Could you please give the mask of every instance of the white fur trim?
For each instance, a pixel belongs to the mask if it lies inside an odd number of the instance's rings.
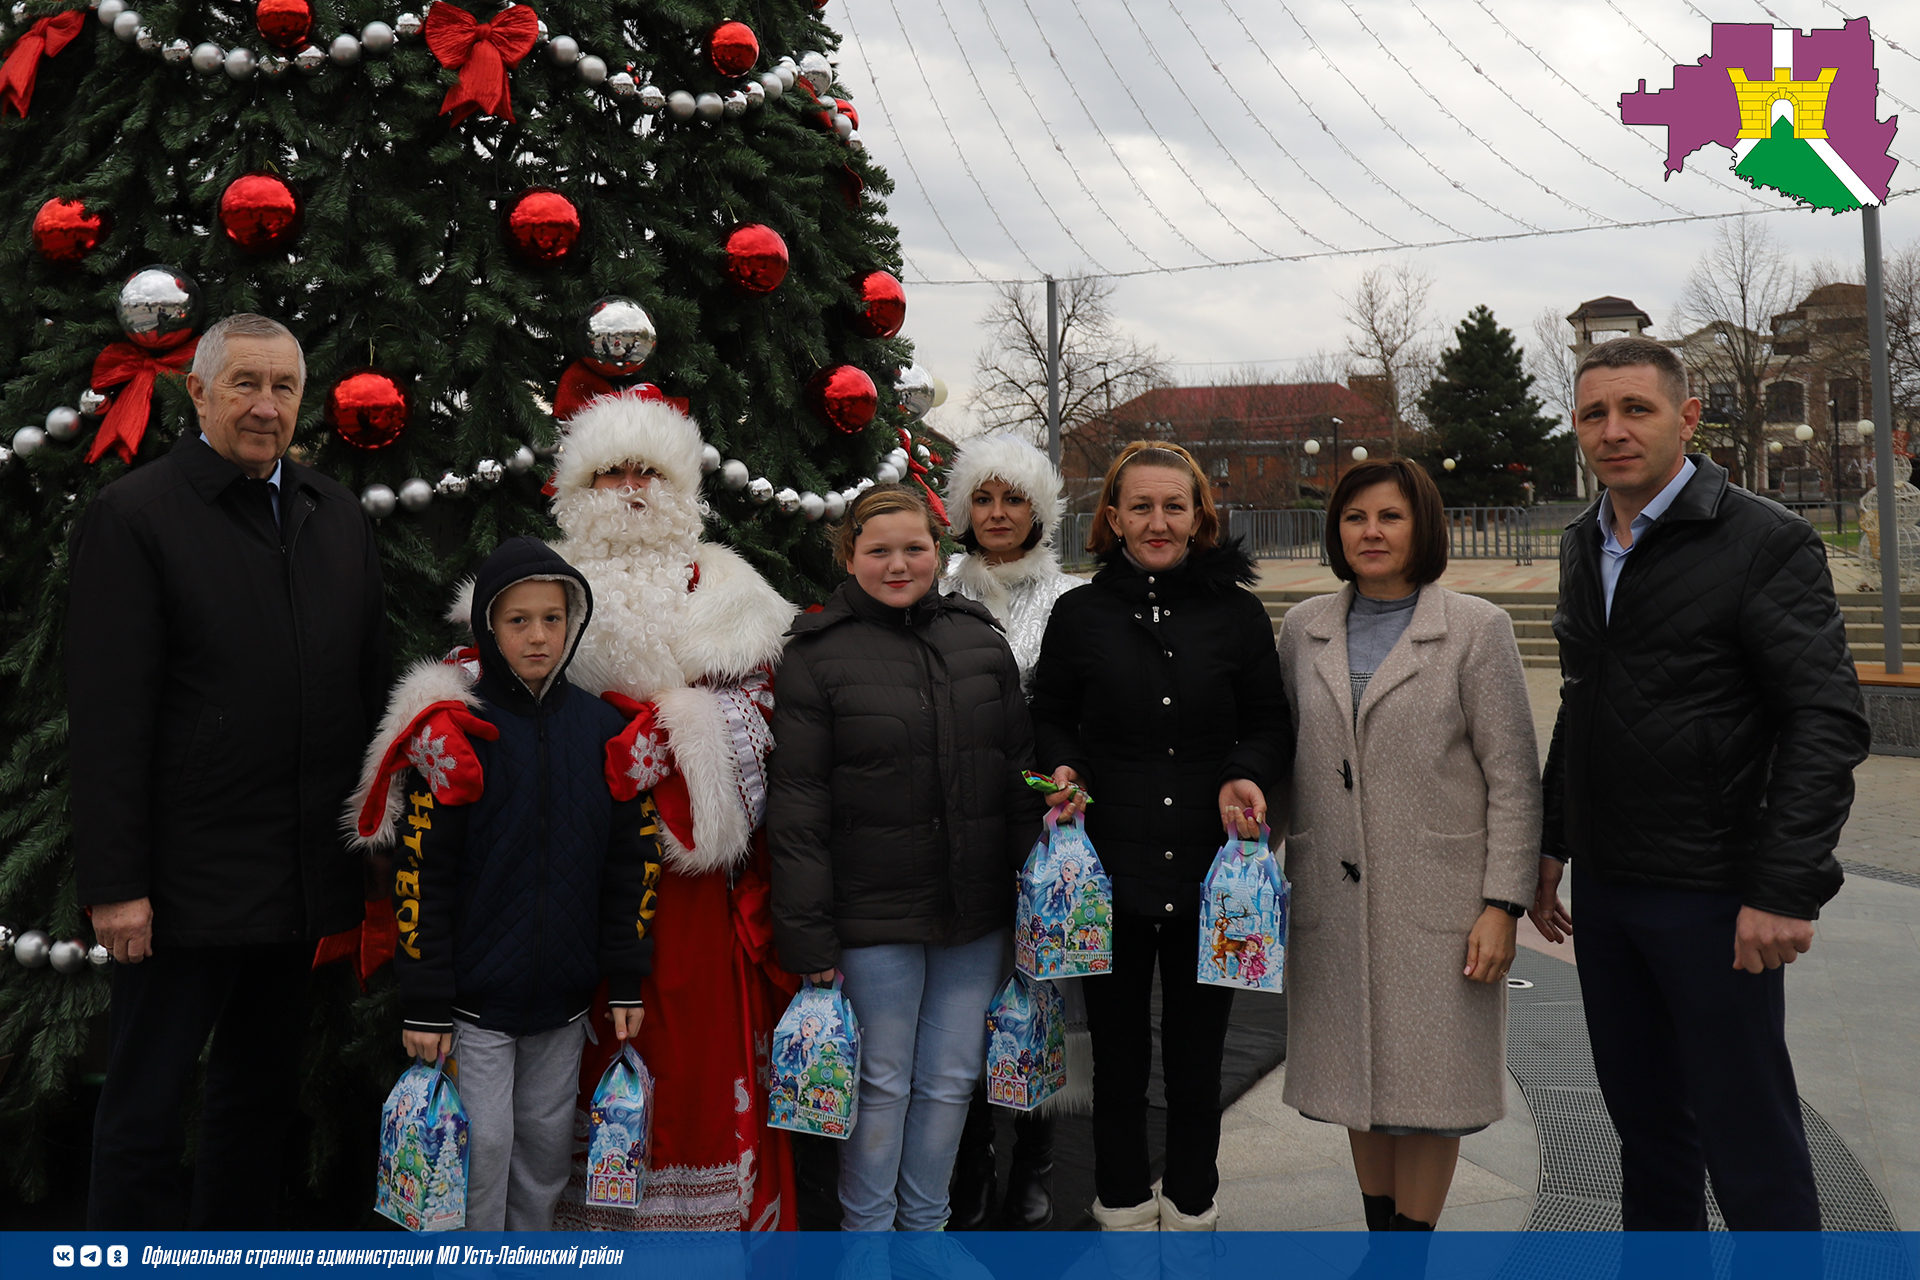
[[[989,478],[1002,481],[1029,499],[1035,520],[1043,524],[1042,546],[1051,544],[1061,520],[1064,481],[1042,452],[1011,434],[995,434],[967,441],[958,449],[947,475],[944,497],[950,517],[950,527],[957,533],[965,529],[970,516],[972,491]]]
[[[665,402],[639,400],[629,396],[598,396],[567,421],[553,484],[558,492],[590,488],[596,475],[612,467],[634,462],[654,468],[669,485],[684,493],[698,494],[701,482],[700,462],[703,442],[695,420]]]
[[[698,582],[687,599],[680,625],[671,638],[672,649],[686,680],[736,681],[763,666],[776,665],[782,652],[785,633],[797,611],[733,549],[717,544],[702,543],[698,549]]]
[[[476,587],[476,578],[469,576],[456,585],[454,597],[445,614],[445,620],[459,627],[463,633],[471,634],[471,614],[473,597]]]
[[[660,692],[657,698],[659,723],[666,732],[675,767],[687,785],[692,818],[694,849],[684,848],[663,822],[661,832],[669,863],[687,875],[726,869],[747,854],[751,832],[740,792],[739,768],[735,759],[733,737],[718,699],[709,689],[683,688]]]
[[[376,781],[379,768],[396,741],[422,712],[435,703],[456,701],[477,709],[481,702],[472,692],[472,681],[458,665],[425,659],[415,662],[390,695],[389,704],[364,759],[360,778],[347,803],[342,822],[353,847],[364,849],[390,847],[403,804],[403,788],[398,774],[389,781],[381,826],[374,836],[365,838],[358,835],[357,819]]]

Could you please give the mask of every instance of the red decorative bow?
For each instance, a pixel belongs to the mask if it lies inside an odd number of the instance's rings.
[[[513,122],[507,71],[515,67],[533,50],[538,38],[539,21],[533,7],[513,3],[490,22],[480,23],[470,13],[450,3],[436,3],[429,8],[422,33],[428,46],[443,66],[460,72],[459,82],[449,90],[439,113],[450,114],[455,127],[472,114],[497,115]]]
[[[951,521],[940,497],[931,487],[926,478],[929,473],[929,468],[918,460],[914,452],[912,438],[905,429],[900,429],[898,433],[903,448],[907,453],[909,470],[915,480],[921,484],[927,495],[931,508],[943,525],[950,525]]]
[[[82,30],[86,15],[85,9],[66,12],[37,20],[17,40],[0,70],[0,116],[9,105],[22,117],[26,115],[35,86],[41,57],[52,58],[61,52]]]
[[[151,411],[152,392],[158,375],[183,370],[191,363],[198,341],[197,337],[165,353],[157,354],[128,342],[110,343],[95,360],[91,377],[91,388],[98,393],[125,383],[124,388],[115,398],[86,456],[87,463],[96,463],[110,447],[116,450],[125,461],[130,463],[144,437]]]

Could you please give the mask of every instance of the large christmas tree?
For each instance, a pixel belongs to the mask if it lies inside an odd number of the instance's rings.
[[[1477,305],[1456,327],[1454,344],[1442,352],[1434,378],[1418,401],[1431,429],[1422,454],[1448,506],[1515,506],[1527,502],[1529,482],[1539,488],[1562,463],[1547,436],[1558,424],[1542,413],[1543,404],[1532,392],[1534,379],[1525,372],[1523,354],[1510,330],[1498,325],[1490,309]],[[1442,465],[1449,458],[1456,464],[1450,471]]]
[[[714,536],[734,544],[795,601],[821,600],[836,577],[822,527],[861,477],[919,468],[927,455],[883,461],[914,422],[893,391],[905,363],[896,235],[881,217],[887,178],[866,159],[828,58],[838,39],[807,0],[577,0],[397,11],[385,0],[156,0],[132,12],[121,0],[29,0],[13,7],[0,75],[0,421],[20,430],[0,467],[0,919],[19,940],[0,974],[0,1198],[47,1195],[46,1129],[82,1101],[80,1058],[103,1032],[106,973],[64,948],[44,964],[42,940],[92,942],[72,887],[61,651],[69,532],[97,489],[165,451],[193,419],[180,377],[196,333],[221,316],[251,310],[284,320],[304,342],[309,376],[295,450],[358,492],[379,526],[398,660],[444,651],[453,636],[440,616],[454,585],[503,537],[551,532],[540,490],[561,416],[587,394],[645,383],[686,402],[708,438]],[[399,1057],[388,982],[336,964],[320,971],[307,1060],[281,1062],[307,1116],[306,1202],[356,1205],[369,1197],[374,1119]]]

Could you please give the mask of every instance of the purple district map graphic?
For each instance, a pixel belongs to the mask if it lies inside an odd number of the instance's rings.
[[[1710,54],[1694,64],[1675,66],[1672,87],[1649,93],[1645,80],[1620,98],[1621,120],[1630,125],[1656,125],[1668,128],[1666,177],[1681,171],[1688,156],[1711,143],[1735,152],[1735,173],[1756,186],[1771,188],[1810,205],[1841,211],[1884,202],[1897,163],[1889,154],[1898,118],[1875,119],[1878,80],[1868,19],[1858,17],[1837,28],[1803,32],[1761,24],[1713,24]]]

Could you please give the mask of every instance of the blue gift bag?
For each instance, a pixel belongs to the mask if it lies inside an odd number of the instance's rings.
[[[1047,813],[1047,829],[1030,854],[1019,877],[1015,927],[1015,967],[1030,978],[1044,980],[1109,973],[1112,966],[1113,895],[1111,882],[1086,836],[1081,818],[1066,827],[1057,826],[1055,811]]]
[[[988,1101],[1017,1110],[1030,1111],[1066,1086],[1066,1021],[1063,998],[1054,984],[1034,982],[1017,972],[1010,977],[988,1009]]]
[[[654,1079],[631,1042],[627,1042],[606,1069],[594,1092],[589,1112],[588,1177],[586,1204],[636,1210],[646,1178],[653,1112]]]
[[[1290,888],[1269,846],[1269,829],[1263,824],[1258,842],[1230,837],[1219,851],[1202,886],[1199,935],[1198,982],[1244,990],[1282,992]]]
[[[377,1171],[376,1212],[414,1231],[447,1231],[461,1229],[465,1223],[468,1167],[468,1119],[442,1056],[432,1068],[418,1060],[402,1074],[383,1106],[381,1138]]]
[[[807,980],[777,1024],[772,1039],[768,1126],[841,1139],[849,1137],[857,1117],[860,1050],[860,1033],[853,1009],[841,990],[841,978],[837,973],[831,987],[821,987]]]

